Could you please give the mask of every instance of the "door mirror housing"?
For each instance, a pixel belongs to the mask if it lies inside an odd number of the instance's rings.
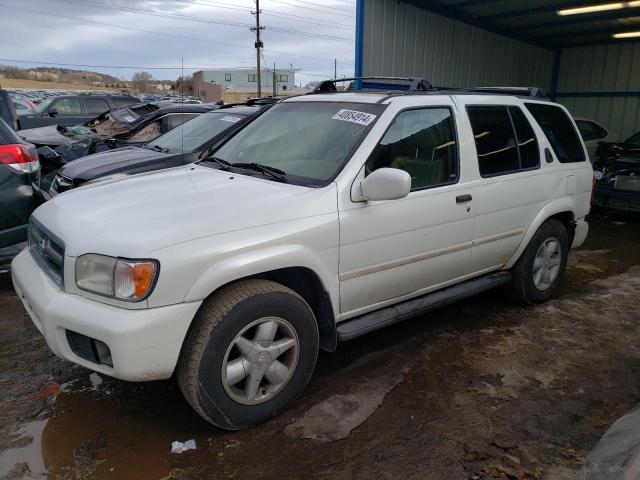
[[[58,115],[59,112],[58,111],[55,107],[48,112],[48,114],[50,117],[54,117]]]
[[[379,201],[400,199],[406,197],[409,193],[411,189],[411,177],[406,171],[394,168],[381,168],[374,171],[356,185],[355,192],[359,198],[353,200],[360,201]]]

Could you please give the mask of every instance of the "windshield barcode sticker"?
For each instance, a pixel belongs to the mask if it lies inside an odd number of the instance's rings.
[[[238,122],[241,118],[240,117],[226,116],[219,119],[222,121],[234,123]]]
[[[346,121],[366,126],[370,124],[377,116],[369,113],[351,110],[345,109],[340,109],[331,119]]]
[[[131,115],[126,115],[128,116],[123,117],[123,120],[129,123],[130,123],[136,120],[136,117]]]

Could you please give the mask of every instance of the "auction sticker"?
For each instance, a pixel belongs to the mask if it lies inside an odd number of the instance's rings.
[[[344,109],[340,109],[332,118],[332,119],[345,121],[362,125],[366,126],[370,124],[377,116],[369,113],[352,110]]]
[[[222,121],[234,123],[238,122],[241,118],[239,117],[230,116],[226,116],[219,119]]]

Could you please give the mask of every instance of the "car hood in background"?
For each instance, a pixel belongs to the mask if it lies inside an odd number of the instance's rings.
[[[37,209],[34,216],[64,241],[67,254],[74,257],[89,252],[133,258],[151,257],[154,251],[177,244],[233,231],[332,213],[336,210],[335,185],[318,189],[282,183],[266,179],[194,165],[188,165],[161,171],[137,175],[132,177],[93,184],[58,195]]]
[[[16,132],[26,141],[38,145],[56,146],[65,145],[69,145],[77,141],[76,139],[69,138],[59,132],[57,124],[48,126],[22,130]]]
[[[138,173],[146,166],[150,166],[155,163],[162,163],[175,155],[145,148],[133,147],[126,147],[97,153],[78,159],[67,164],[59,170],[59,174],[76,183],[80,183],[90,181],[102,177],[118,173]]]

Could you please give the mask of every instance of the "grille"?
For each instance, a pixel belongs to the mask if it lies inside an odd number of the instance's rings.
[[[31,218],[29,223],[28,240],[29,250],[36,261],[49,277],[62,289],[64,285],[64,277],[63,273],[64,265],[64,243],[49,231],[35,219]]]

